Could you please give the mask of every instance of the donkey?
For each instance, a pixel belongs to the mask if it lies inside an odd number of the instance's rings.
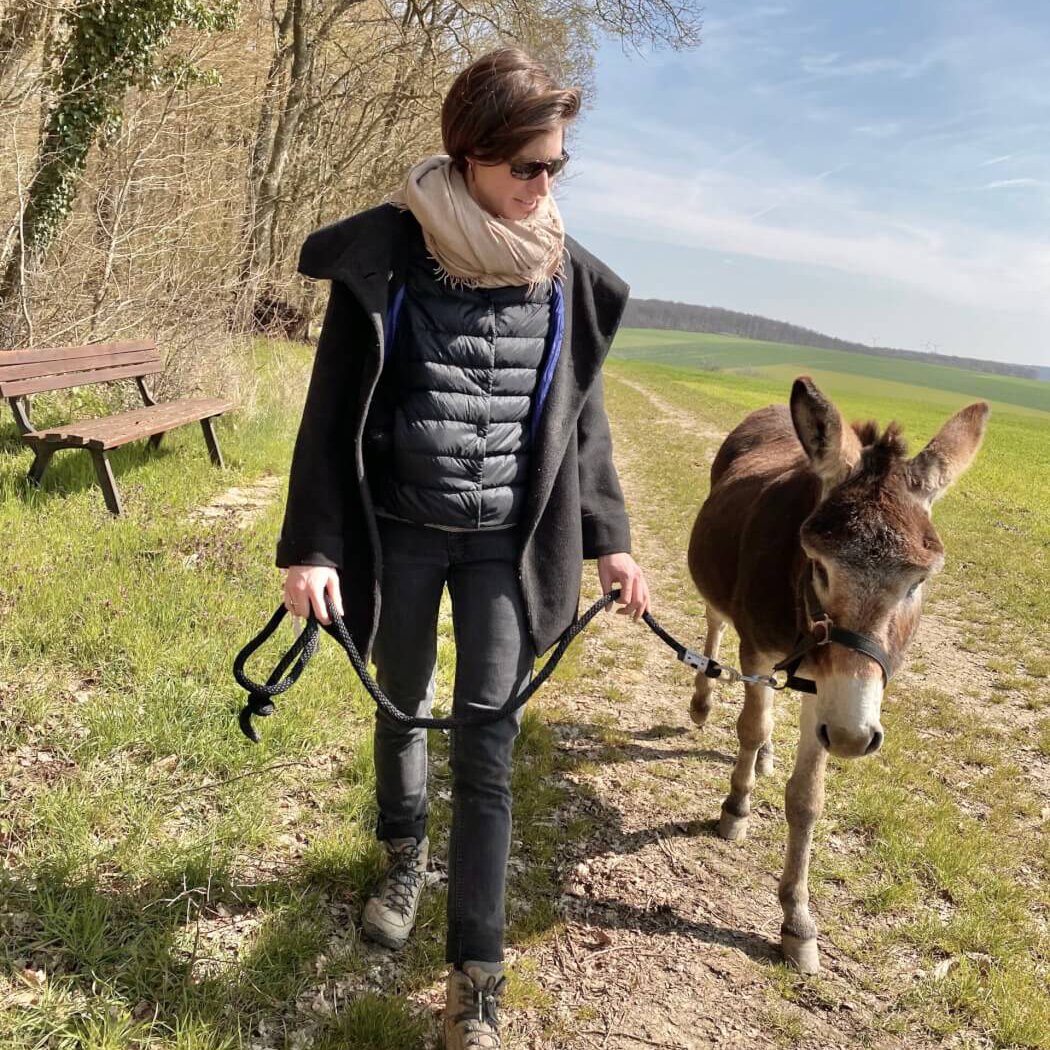
[[[786,670],[792,687],[810,688],[816,695],[803,697],[796,764],[785,790],[789,834],[779,896],[783,911],[781,946],[786,960],[806,974],[819,971],[817,928],[809,912],[808,870],[813,827],[823,808],[826,755],[850,758],[873,754],[882,745],[881,704],[888,677],[898,668],[919,621],[926,581],[943,566],[944,550],[930,519],[930,507],[969,466],[980,446],[989,412],[986,402],[975,403],[955,414],[920,453],[909,459],[897,424],[880,433],[874,422],[848,427],[837,409],[807,376],[793,383],[789,406],[775,405],[754,412],[726,437],[712,465],[710,492],[694,524],[687,557],[691,575],[706,604],[705,655],[715,660],[728,621],[740,637],[739,659],[743,672],[761,679],[745,685],[745,702],[737,723],[739,752],[717,830],[724,839],[737,840],[746,837],[754,777],[772,770],[773,682],[783,689],[784,679],[769,677],[775,664]],[[712,680],[699,671],[691,704],[692,721],[702,727],[711,711]],[[795,677],[796,670],[810,674],[809,684]]]

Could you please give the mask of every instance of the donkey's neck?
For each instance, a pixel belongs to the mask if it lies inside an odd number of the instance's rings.
[[[745,525],[745,542],[741,545],[733,607],[734,617],[748,620],[744,629],[755,647],[765,652],[786,654],[793,646],[800,633],[808,629],[804,591],[811,564],[802,547],[800,536],[801,526],[820,502],[820,484],[807,466],[797,462],[777,476],[768,478]]]

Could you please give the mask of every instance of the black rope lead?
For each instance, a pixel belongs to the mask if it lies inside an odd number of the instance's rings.
[[[239,725],[244,735],[257,744],[261,740],[251,720],[255,716],[267,717],[276,711],[273,698],[285,692],[295,683],[318,648],[320,628],[324,629],[344,650],[366,690],[386,717],[409,727],[445,730],[493,723],[518,711],[549,678],[571,643],[599,613],[621,597],[618,587],[602,596],[561,635],[551,655],[523,691],[500,707],[448,718],[411,716],[399,710],[382,691],[371,675],[344,622],[334,611],[330,596],[324,595],[331,623],[322,625],[311,612],[301,633],[264,683],[256,682],[247,675],[245,666],[249,658],[272,636],[287,613],[283,605],[279,606],[263,629],[236,656],[232,670],[236,680],[249,696],[239,716]],[[739,674],[682,645],[647,612],[641,617],[652,631],[674,650],[679,660],[713,678],[726,675],[736,681]]]
[[[276,711],[272,698],[284,692],[295,684],[318,647],[318,633],[316,628],[312,631],[302,631],[271,673],[265,684],[256,683],[248,677],[244,670],[245,663],[273,634],[284,617],[286,610],[283,605],[277,609],[261,632],[240,651],[234,661],[233,672],[235,679],[249,694],[247,702],[239,715],[239,725],[243,733],[256,744],[261,740],[251,721],[252,716],[268,717]],[[291,671],[286,678],[281,678],[290,667]]]

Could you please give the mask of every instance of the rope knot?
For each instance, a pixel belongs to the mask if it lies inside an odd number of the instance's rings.
[[[238,719],[241,730],[253,743],[261,743],[261,738],[251,722],[253,716],[267,717],[275,713],[276,708],[272,698],[265,693],[252,691],[249,695],[244,707],[241,711]]]

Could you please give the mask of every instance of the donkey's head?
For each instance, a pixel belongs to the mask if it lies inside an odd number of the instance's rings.
[[[821,499],[800,530],[801,546],[810,560],[803,577],[808,630],[821,612],[838,628],[864,636],[881,648],[890,672],[897,670],[919,621],[926,580],[942,568],[945,552],[930,518],[931,506],[970,465],[980,446],[990,408],[983,401],[969,406],[952,416],[923,450],[909,460],[896,423],[880,434],[874,423],[848,427],[839,412],[807,376],[795,380],[791,396],[791,412],[795,430],[821,486]],[[880,715],[885,682],[883,667],[871,656],[842,644],[824,644],[813,649],[806,660],[817,684],[816,730],[823,747],[840,757],[857,757],[878,750],[883,737]]]

